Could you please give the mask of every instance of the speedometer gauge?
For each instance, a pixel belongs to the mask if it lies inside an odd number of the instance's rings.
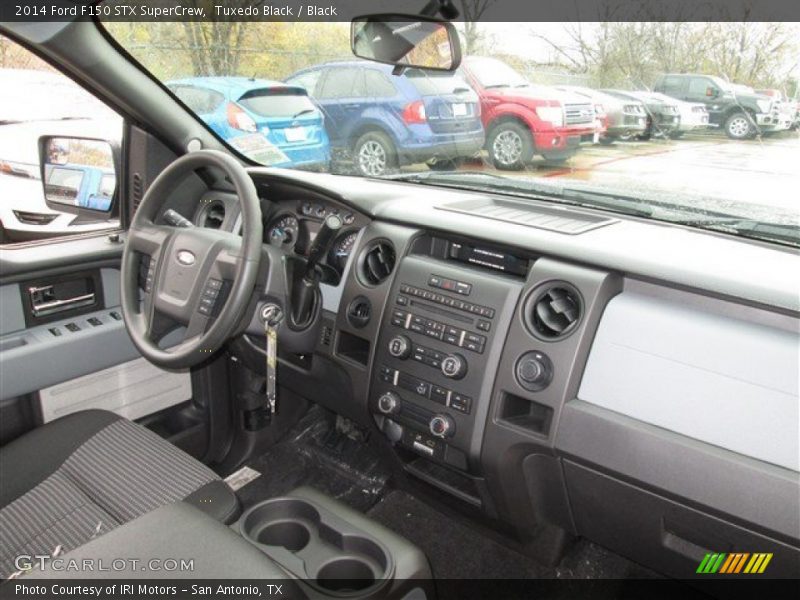
[[[358,231],[351,231],[340,236],[334,243],[331,249],[328,259],[328,263],[340,272],[342,272],[353,249],[358,235]]]
[[[276,219],[269,225],[267,233],[267,240],[271,245],[280,247],[289,248],[293,246],[297,242],[299,235],[299,222],[293,215],[284,215]]]

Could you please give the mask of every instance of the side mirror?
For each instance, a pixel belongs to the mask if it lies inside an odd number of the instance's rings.
[[[455,71],[461,63],[461,49],[458,35],[452,23],[432,18],[398,14],[381,14],[356,17],[351,24],[351,47],[354,54],[361,58],[402,67],[413,67],[433,70],[448,71]]]
[[[66,137],[42,137],[39,141],[41,176],[45,201],[51,210],[86,216],[101,213],[105,217],[110,215],[117,189],[117,173],[112,145],[107,141],[95,139]]]

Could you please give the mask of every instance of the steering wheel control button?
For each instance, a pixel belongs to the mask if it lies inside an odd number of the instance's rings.
[[[441,369],[443,375],[451,379],[461,379],[466,375],[467,369],[467,363],[463,356],[456,354],[452,354],[447,356],[442,360]]]
[[[390,340],[388,348],[390,355],[396,358],[403,360],[407,359],[411,355],[412,345],[408,337],[402,335],[398,335]]]
[[[380,396],[377,403],[379,411],[386,415],[390,415],[399,413],[401,408],[401,400],[398,395],[392,392],[386,392]]]
[[[429,429],[432,435],[440,438],[444,438],[453,436],[455,432],[455,424],[453,420],[449,415],[443,414],[436,414],[431,419],[429,425]]]
[[[144,282],[144,291],[148,293],[152,292],[152,288],[154,280],[155,266],[155,262],[152,258],[148,257],[148,265],[146,275]]]
[[[210,316],[213,310],[216,298],[212,298],[202,297],[199,304],[198,308],[198,312],[206,316]]]
[[[212,314],[222,287],[222,281],[215,279],[209,279],[204,288],[198,308],[198,312],[206,316],[210,316]]]
[[[542,352],[536,351],[532,351],[522,355],[518,360],[516,365],[515,372],[518,383],[524,388],[529,391],[539,391],[547,387],[552,380],[553,374],[553,366],[549,357]]]

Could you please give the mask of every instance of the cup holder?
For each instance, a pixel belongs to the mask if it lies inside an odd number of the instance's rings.
[[[299,578],[303,579],[323,594],[338,596],[363,595],[368,589],[370,594],[389,581],[395,568],[390,553],[379,541],[335,514],[301,498],[283,497],[266,501],[251,508],[242,515],[238,525],[242,536]]]
[[[355,592],[370,588],[375,582],[375,576],[370,566],[364,561],[354,558],[347,557],[332,560],[321,567],[318,572],[316,580],[318,585],[327,590],[338,592]]]
[[[290,521],[269,523],[254,535],[254,540],[261,544],[272,546],[281,546],[292,552],[298,552],[307,546],[310,539],[310,534],[307,528],[298,522]]]
[[[320,516],[317,510],[309,504],[301,501],[287,498],[267,502],[256,506],[245,514],[240,522],[240,528],[244,537],[257,544],[282,547],[292,552],[298,552],[307,546],[311,537],[310,530],[318,527],[320,520]]]

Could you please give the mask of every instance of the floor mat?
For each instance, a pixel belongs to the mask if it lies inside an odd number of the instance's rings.
[[[406,492],[395,490],[388,494],[368,512],[369,516],[417,545],[427,555],[436,579],[464,579],[603,578],[650,578],[655,574],[622,557],[584,540],[577,542],[558,566],[554,568],[546,567],[482,534],[458,520],[448,517]]]
[[[244,509],[266,499],[282,495],[301,485],[308,485],[364,513],[380,500],[385,491],[390,472],[378,453],[366,442],[362,440],[352,431],[348,432],[346,428],[334,427],[321,408],[315,406],[292,428],[285,437],[267,452],[250,461],[245,465],[260,472],[261,476],[243,487],[237,492]]]

